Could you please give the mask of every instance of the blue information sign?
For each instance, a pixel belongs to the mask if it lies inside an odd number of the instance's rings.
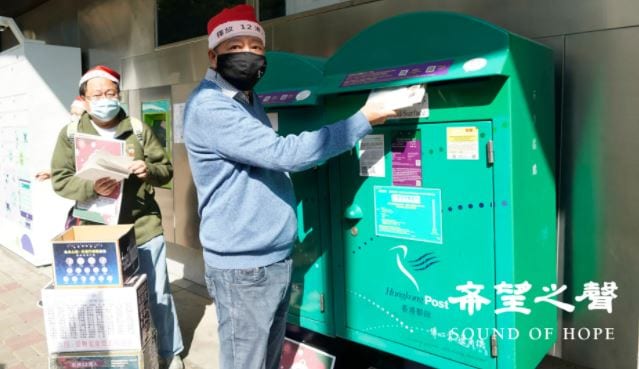
[[[375,231],[378,236],[388,237],[443,244],[442,225],[441,189],[388,186],[375,186],[374,190],[375,212]]]

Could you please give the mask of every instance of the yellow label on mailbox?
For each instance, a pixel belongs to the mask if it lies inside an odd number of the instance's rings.
[[[479,160],[479,136],[477,127],[447,127],[446,136],[447,134],[447,160]]]

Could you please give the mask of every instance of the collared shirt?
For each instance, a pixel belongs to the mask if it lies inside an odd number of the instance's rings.
[[[227,96],[241,101],[250,105],[250,101],[248,97],[244,92],[240,91],[235,87],[223,78],[221,75],[211,68],[208,68],[204,79],[211,81],[221,88],[223,94]]]

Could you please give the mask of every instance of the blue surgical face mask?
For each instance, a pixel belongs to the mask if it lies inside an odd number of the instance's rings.
[[[101,99],[89,102],[90,108],[90,116],[102,122],[109,122],[117,115],[121,108],[119,100],[109,99]]]

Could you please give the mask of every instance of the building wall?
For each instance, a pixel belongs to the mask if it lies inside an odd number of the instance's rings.
[[[352,0],[325,8],[265,22],[268,49],[322,56],[328,56],[345,41],[364,28],[382,19],[405,12],[435,10],[461,12],[478,17],[547,45],[555,51],[557,102],[559,226],[559,274],[568,289],[563,296],[568,302],[580,295],[586,282],[615,281],[619,287],[613,313],[563,314],[564,327],[615,327],[615,341],[605,342],[565,340],[558,345],[556,353],[571,361],[597,369],[634,369],[638,367],[639,313],[639,290],[635,286],[639,279],[632,271],[639,263],[637,248],[639,237],[639,164],[634,139],[639,136],[639,69],[634,66],[639,64],[639,2],[635,0],[484,0]],[[173,103],[185,102],[190,90],[203,75],[207,66],[205,37],[159,48],[155,48],[155,0],[51,0],[16,20],[22,29],[35,31],[36,37],[49,43],[82,47],[84,67],[101,63],[119,68],[123,75],[123,87],[133,115],[139,116],[140,101],[146,96],[169,96]],[[175,144],[176,182],[172,190],[159,195],[171,210],[165,211],[170,242],[184,247],[171,248],[170,255],[181,265],[192,265],[183,269],[185,278],[201,282],[201,263],[196,227],[195,199],[183,145]]]

